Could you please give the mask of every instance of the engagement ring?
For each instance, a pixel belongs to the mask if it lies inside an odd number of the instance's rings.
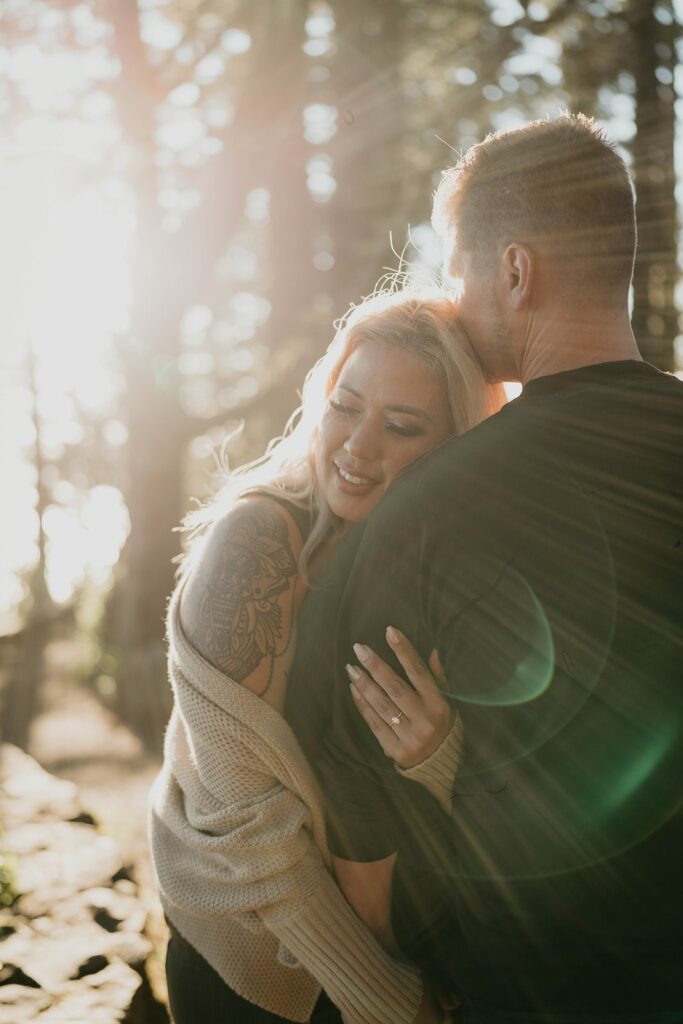
[[[396,726],[401,723],[400,722],[403,715],[402,713],[399,713],[399,715],[396,715],[391,718],[390,722],[392,726]]]

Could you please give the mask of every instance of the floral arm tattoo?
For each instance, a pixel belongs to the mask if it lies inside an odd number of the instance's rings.
[[[276,658],[288,649],[293,626],[293,615],[281,598],[291,589],[290,579],[297,575],[297,563],[291,548],[287,526],[281,514],[266,504],[249,503],[232,511],[225,532],[212,538],[207,552],[208,562],[202,561],[198,577],[183,596],[182,615],[184,628],[203,656],[237,682],[244,682],[267,658],[269,662],[267,679],[259,695],[264,695],[271,683]]]

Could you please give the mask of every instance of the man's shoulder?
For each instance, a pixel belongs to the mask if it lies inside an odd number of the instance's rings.
[[[522,402],[514,402],[462,436],[452,438],[418,459],[398,478],[372,516],[383,511],[388,513],[393,506],[418,503],[414,510],[427,503],[430,497],[456,501],[466,500],[475,491],[479,492],[486,479],[494,479],[501,488],[515,478],[517,467],[530,457],[532,447],[536,448],[533,422]]]
[[[412,493],[425,504],[432,491],[463,500],[475,494],[493,496],[510,487],[518,488],[520,481],[528,478],[532,481],[562,459],[569,444],[574,454],[605,442],[603,435],[618,426],[623,442],[637,444],[645,424],[654,435],[659,431],[678,437],[683,426],[683,380],[646,363],[633,361],[620,376],[580,380],[569,386],[546,391],[529,388],[499,412],[460,437],[452,438],[419,459],[399,478],[377,510],[389,514],[393,504],[406,504]]]

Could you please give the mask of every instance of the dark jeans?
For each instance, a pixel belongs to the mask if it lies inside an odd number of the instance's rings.
[[[166,972],[170,1006],[175,1024],[289,1024],[288,1020],[252,1004],[234,992],[200,954],[181,936],[171,927],[166,960]],[[322,992],[311,1017],[312,1024],[341,1024],[341,1014]]]

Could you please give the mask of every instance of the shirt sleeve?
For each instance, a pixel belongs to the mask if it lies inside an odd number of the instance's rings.
[[[355,861],[378,861],[399,849],[408,816],[415,831],[414,808],[417,792],[424,787],[398,773],[361,716],[351,696],[344,665],[358,663],[352,647],[357,641],[368,645],[401,674],[402,670],[385,638],[387,625],[399,627],[425,659],[429,656],[426,613],[429,607],[421,571],[425,540],[422,530],[415,531],[411,517],[405,516],[400,503],[393,502],[385,514],[373,516],[366,525],[341,600],[337,622],[332,688],[332,717],[318,769],[327,805],[330,848],[336,856]],[[429,799],[445,797],[444,786]],[[429,786],[423,791],[427,800]]]
[[[344,665],[357,662],[352,645],[357,642],[367,644],[400,674],[404,674],[385,638],[388,625],[399,627],[425,661],[436,646],[449,684],[443,695],[457,706],[458,688],[463,679],[470,685],[481,680],[481,652],[477,652],[477,664],[464,664],[461,656],[462,622],[481,596],[494,588],[500,574],[501,558],[490,543],[481,544],[482,528],[473,509],[481,492],[473,479],[460,480],[440,462],[408,475],[385,497],[365,525],[350,568],[343,566],[346,576],[337,619],[332,688],[333,713],[320,770],[329,816],[331,849],[335,855],[362,862],[381,859],[398,850],[408,828],[413,834],[423,827],[434,828],[434,805],[448,803],[459,755],[454,759],[453,735],[433,763],[433,775],[427,783],[428,765],[414,774],[398,773],[359,713],[351,697]],[[337,559],[343,564],[344,550],[340,547]]]

